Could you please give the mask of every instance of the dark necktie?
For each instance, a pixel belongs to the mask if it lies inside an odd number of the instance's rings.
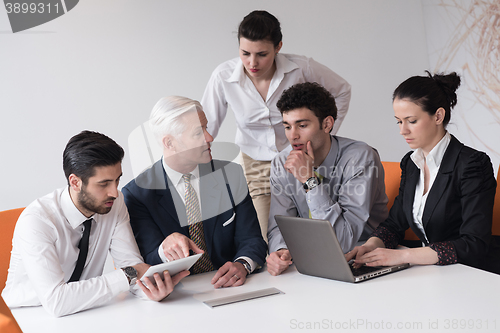
[[[68,282],[79,281],[85,264],[88,252],[89,242],[89,238],[91,227],[92,218],[83,222],[84,230],[83,235],[78,246],[80,250],[76,265],[73,273],[71,277]]]

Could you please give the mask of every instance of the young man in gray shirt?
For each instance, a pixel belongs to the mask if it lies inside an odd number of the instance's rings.
[[[269,248],[269,255],[267,259],[267,269],[273,275],[280,275],[293,261],[275,220],[275,215],[284,215],[329,220],[344,251],[348,252],[360,241],[367,239],[370,234],[388,215],[384,181],[384,171],[377,151],[365,143],[329,134],[337,117],[337,109],[333,96],[319,84],[306,82],[294,85],[283,93],[277,105],[282,114],[285,133],[291,145],[277,155],[272,162],[270,179],[271,187],[271,203],[268,232]]]

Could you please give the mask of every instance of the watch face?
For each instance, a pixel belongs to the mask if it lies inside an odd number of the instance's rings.
[[[127,266],[129,267],[125,267],[124,270],[125,273],[132,278],[136,278],[137,276],[137,272],[133,267]]]
[[[304,189],[311,189],[319,185],[318,181],[316,177],[310,177],[304,184]]]

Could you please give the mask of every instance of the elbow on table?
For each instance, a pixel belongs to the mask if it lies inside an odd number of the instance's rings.
[[[41,300],[42,305],[47,312],[51,315],[58,318],[61,317],[72,314],[79,311],[69,304],[62,299],[61,294],[62,290],[55,293],[46,298]]]
[[[51,315],[57,318],[65,316],[73,313],[66,310],[59,306],[50,304],[43,304],[44,309]]]

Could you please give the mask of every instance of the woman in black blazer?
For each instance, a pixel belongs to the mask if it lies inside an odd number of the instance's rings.
[[[408,79],[398,86],[393,95],[393,106],[400,133],[414,151],[407,153],[400,162],[402,172],[399,193],[390,211],[389,217],[374,232],[364,245],[355,248],[346,255],[347,261],[355,257],[355,265],[384,266],[403,263],[444,265],[448,264],[459,263],[490,270],[498,270],[498,260],[492,260],[489,254],[493,207],[496,184],[490,159],[487,155],[464,145],[446,131],[446,126],[450,119],[451,110],[457,103],[456,89],[460,86],[460,77],[455,73],[444,75],[431,75],[428,71],[428,76],[415,76]],[[422,247],[394,250],[404,238],[404,233],[407,228],[412,229],[422,242]]]

